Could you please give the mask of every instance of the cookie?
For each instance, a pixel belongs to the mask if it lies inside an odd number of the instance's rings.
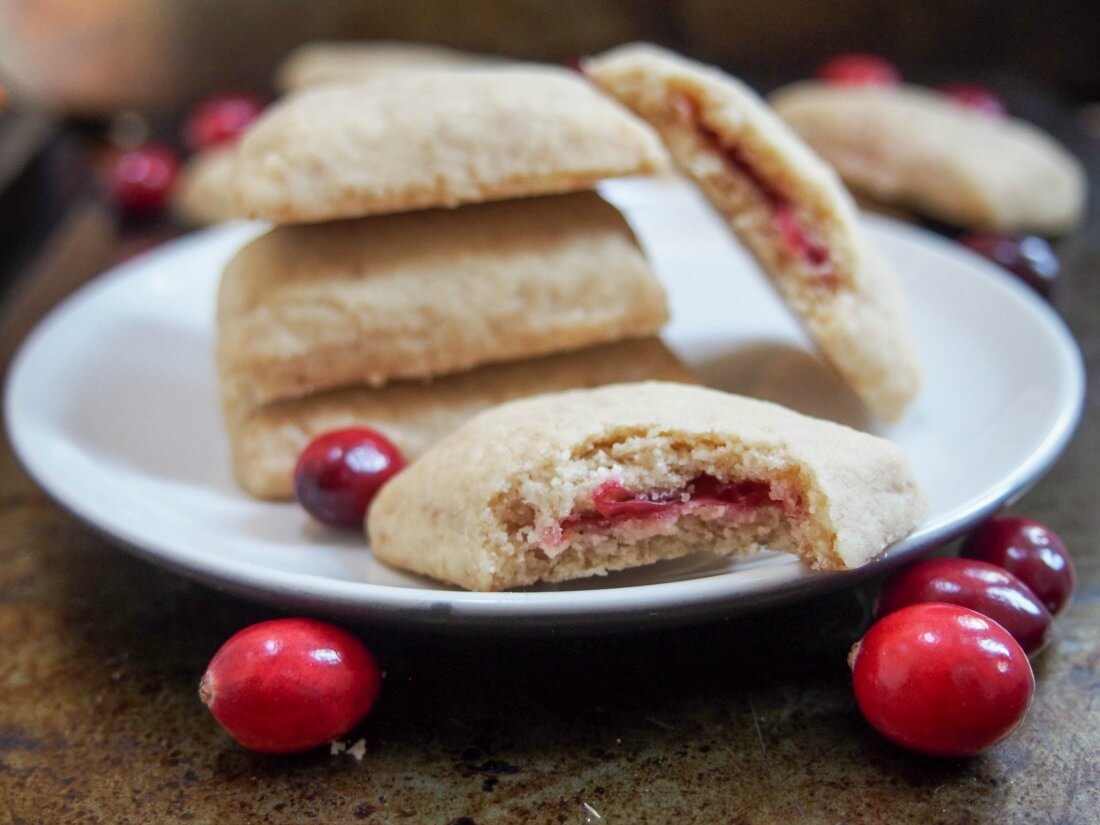
[[[957,226],[1008,232],[1064,233],[1079,223],[1085,206],[1086,180],[1081,164],[1051,137],[1019,119],[989,116],[964,108],[938,92],[910,86],[890,88],[846,87],[808,82],[784,89],[771,97],[776,110],[822,157],[832,164],[850,187],[884,202],[895,203]]]
[[[471,419],[387,483],[372,504],[367,521],[372,553],[379,560],[473,590],[494,590],[585,577],[706,551],[725,556],[767,548],[794,553],[814,567],[837,569],[861,566],[915,527],[926,509],[901,449],[888,441],[764,402],[699,387],[650,381],[544,395],[500,405]]]
[[[658,339],[650,337],[597,346],[573,352],[490,365],[428,381],[400,381],[378,389],[360,387],[329,391],[293,401],[276,402],[248,412],[226,411],[235,475],[242,488],[256,497],[271,499],[291,499],[293,471],[300,452],[314,437],[328,431],[351,426],[367,426],[383,432],[410,461],[424,452],[429,446],[479,412],[501,402],[552,391],[650,379],[694,383],[697,379]]]
[[[226,408],[243,409],[346,385],[380,385],[392,380],[437,376],[485,364],[535,356],[656,333],[669,316],[664,293],[621,213],[592,192],[310,225],[276,228],[245,246],[227,265],[219,288],[217,358]]]
[[[504,63],[502,59],[424,43],[388,41],[367,41],[345,42],[316,41],[304,44],[289,54],[276,70],[275,86],[285,93],[313,86],[362,81],[387,73],[447,69],[464,69]]]
[[[353,85],[327,86],[304,90],[271,107],[243,138],[240,145],[236,204],[242,215],[282,223],[309,222],[589,189],[604,178],[653,172],[663,167],[664,155],[658,140],[646,126],[565,68],[529,67],[474,71],[403,73]]]
[[[678,165],[697,183],[773,281],[780,294],[804,323],[822,352],[873,413],[885,419],[899,419],[919,389],[920,378],[897,277],[869,249],[851,199],[830,168],[809,150],[751,89],[726,74],[645,44],[623,47],[585,62],[584,71],[598,84],[656,127]]]
[[[234,187],[235,155],[234,146],[208,149],[192,157],[183,169],[173,192],[172,205],[174,217],[185,223],[197,226],[212,224],[232,218],[235,213],[233,195]]]

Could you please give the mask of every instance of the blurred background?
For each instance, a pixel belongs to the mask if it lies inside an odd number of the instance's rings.
[[[776,3],[769,0],[421,0],[312,0],[308,3],[241,0],[0,0],[0,289],[61,237],[93,257],[81,244],[110,251],[100,268],[205,220],[182,220],[167,198],[180,191],[189,161],[212,141],[194,135],[196,111],[211,95],[244,94],[245,100],[199,116],[208,136],[236,128],[224,118],[245,117],[279,94],[278,71],[288,54],[307,41],[417,41],[483,54],[575,65],[577,58],[626,41],[650,40],[733,71],[763,91],[809,75],[829,56],[852,51],[879,54],[894,62],[905,79],[922,84],[981,83],[1006,99],[1013,114],[1044,124],[1073,150],[1100,135],[1100,63],[1095,36],[1100,30],[1100,3],[1069,0],[906,0],[842,0]],[[119,168],[120,153],[149,145],[154,149],[127,167]],[[51,269],[68,272],[72,263],[52,261]],[[141,174],[143,188],[135,189],[131,177]]]
[[[14,92],[71,111],[93,114],[128,107],[168,110],[228,86],[266,89],[278,62],[297,44],[314,39],[384,39],[417,40],[520,58],[561,61],[634,39],[648,39],[753,76],[805,74],[826,57],[838,51],[870,51],[888,56],[903,68],[918,66],[930,73],[1012,72],[1078,100],[1097,96],[1100,78],[1096,36],[1100,29],[1100,4],[1086,0],[831,0],[827,2],[748,0],[375,0],[312,0],[308,3],[231,0],[0,0],[0,70]]]

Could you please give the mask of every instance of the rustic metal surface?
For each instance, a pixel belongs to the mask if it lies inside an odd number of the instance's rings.
[[[320,751],[287,759],[252,755],[219,731],[195,695],[207,659],[236,629],[275,613],[189,582],[129,556],[61,511],[23,474],[5,442],[0,449],[0,823],[477,823],[866,823],[1100,823],[1100,630],[1100,526],[1096,464],[1100,445],[1100,223],[1094,213],[1089,226],[1061,245],[1065,274],[1056,303],[1077,335],[1089,364],[1090,392],[1084,421],[1066,456],[1016,508],[1055,526],[1075,554],[1081,583],[1074,605],[1057,626],[1057,639],[1036,663],[1038,690],[1029,718],[1013,738],[978,759],[941,761],[909,755],[878,737],[862,721],[851,695],[844,655],[866,625],[870,588],[839,593],[748,617],[673,630],[590,638],[466,639],[359,628],[387,669],[383,695],[373,714],[346,739],[365,742],[363,757]],[[43,308],[103,265],[115,243],[99,217],[76,217],[28,283],[4,297],[0,357],[5,364],[19,335]],[[1094,196],[1100,179],[1100,140],[1081,135],[1071,141],[1090,166]]]

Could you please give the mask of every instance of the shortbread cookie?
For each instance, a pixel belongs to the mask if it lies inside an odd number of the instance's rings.
[[[934,91],[908,86],[889,88],[838,86],[807,82],[780,91],[771,99],[778,113],[824,158],[834,166],[848,185],[877,199],[909,207],[943,221],[961,226],[1004,231],[1030,231],[1055,234],[1067,231],[1081,221],[1087,184],[1081,164],[1049,136],[1024,121],[975,113]]]
[[[915,395],[921,382],[898,285],[893,273],[869,251],[851,199],[830,168],[814,155],[747,86],[719,71],[645,45],[626,46],[586,62],[585,71],[601,86],[656,126],[675,160],[697,183],[762,266],[792,309],[800,316],[821,350],[872,411],[886,419],[898,419]]]
[[[668,317],[665,295],[622,215],[592,192],[313,225],[277,228],[248,244],[226,266],[219,293],[217,357],[227,409],[249,409],[268,402],[353,384],[381,385],[391,380],[436,376],[484,364],[541,355],[656,333]]]
[[[445,438],[389,482],[373,502],[367,522],[373,555],[388,563],[474,590],[493,590],[584,577],[704,551],[727,555],[767,548],[795,553],[814,567],[837,569],[861,566],[893,542],[910,533],[926,509],[901,450],[888,441],[764,402],[698,387],[655,382],[564,392],[511,402],[482,413]]]
[[[445,69],[466,69],[501,64],[503,60],[492,56],[466,52],[432,44],[390,41],[360,41],[342,42],[318,41],[304,44],[289,54],[276,71],[276,85],[282,92],[290,92],[312,86],[354,82],[370,79],[386,73]]]
[[[604,178],[653,172],[663,166],[664,154],[653,132],[618,105],[600,95],[574,73],[555,67],[525,67],[492,70],[404,73],[354,85],[327,86],[304,90],[271,107],[244,137],[240,145],[236,203],[244,216],[268,219],[278,223],[306,222],[588,189]]]
[[[573,352],[490,365],[428,381],[400,381],[378,389],[360,387],[330,391],[292,401],[276,402],[243,414],[227,411],[235,475],[243,489],[260,498],[289,499],[292,495],[293,470],[299,454],[311,439],[324,432],[351,426],[369,426],[385,434],[409,461],[423,453],[429,446],[479,412],[501,402],[542,393],[628,381],[657,380],[694,383],[698,380],[658,339],[651,337],[592,347]]]
[[[183,222],[194,225],[212,224],[232,218],[235,211],[233,198],[235,162],[235,146],[208,149],[192,157],[182,171],[173,193],[172,205],[174,215]]]

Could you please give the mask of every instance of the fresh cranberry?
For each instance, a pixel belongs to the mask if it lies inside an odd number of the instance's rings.
[[[1034,691],[1034,676],[1026,654],[1008,632],[992,620],[967,608],[941,603],[911,605],[878,620],[854,648],[849,659],[857,702],[866,720],[884,736],[902,746],[931,756],[960,757],[977,754],[1007,737],[1024,718]]]
[[[1051,614],[1024,582],[1003,568],[983,561],[953,557],[944,557],[920,561],[898,572],[887,581],[879,596],[877,616],[881,617],[913,604],[931,602],[951,603],[972,609],[992,619],[1009,632],[1029,655],[1035,654],[1048,643],[1053,621]]]
[[[136,148],[118,153],[109,165],[107,186],[111,199],[119,209],[135,215],[159,212],[167,205],[179,171],[179,160],[175,152],[169,147],[153,143],[148,143]]]
[[[1044,297],[1049,297],[1057,280],[1060,270],[1059,261],[1046,239],[1036,236],[1013,237],[987,233],[969,233],[959,237],[959,242],[970,249],[1011,272]]]
[[[894,86],[900,82],[900,75],[896,67],[890,62],[876,55],[857,53],[850,53],[835,56],[820,66],[816,72],[818,79],[834,85],[865,86]]]
[[[406,465],[399,450],[383,435],[369,428],[354,427],[326,433],[314,439],[299,456],[294,475],[294,489],[297,500],[309,513],[322,522],[339,527],[361,527],[371,501],[383,485]]]
[[[200,151],[235,140],[260,116],[267,104],[263,98],[249,93],[227,93],[208,98],[197,105],[186,120],[183,131],[185,142],[192,151]]]
[[[1044,604],[1051,613],[1056,615],[1063,611],[1071,599],[1075,586],[1075,571],[1070,553],[1058,535],[1041,523],[1021,516],[999,515],[988,520],[972,532],[963,543],[961,554],[966,557],[985,561],[1004,568],[1024,582]]]
[[[217,651],[200,683],[199,694],[219,723],[237,742],[252,750],[264,753],[290,753],[314,748],[345,734],[367,714],[378,697],[381,684],[380,670],[370,651],[350,633],[332,625],[311,619],[289,618],[257,623],[235,634]]]
[[[947,84],[937,87],[938,91],[948,96],[953,102],[977,113],[993,117],[1003,117],[1007,115],[1008,111],[1002,99],[985,87],[975,84],[963,84]]]

